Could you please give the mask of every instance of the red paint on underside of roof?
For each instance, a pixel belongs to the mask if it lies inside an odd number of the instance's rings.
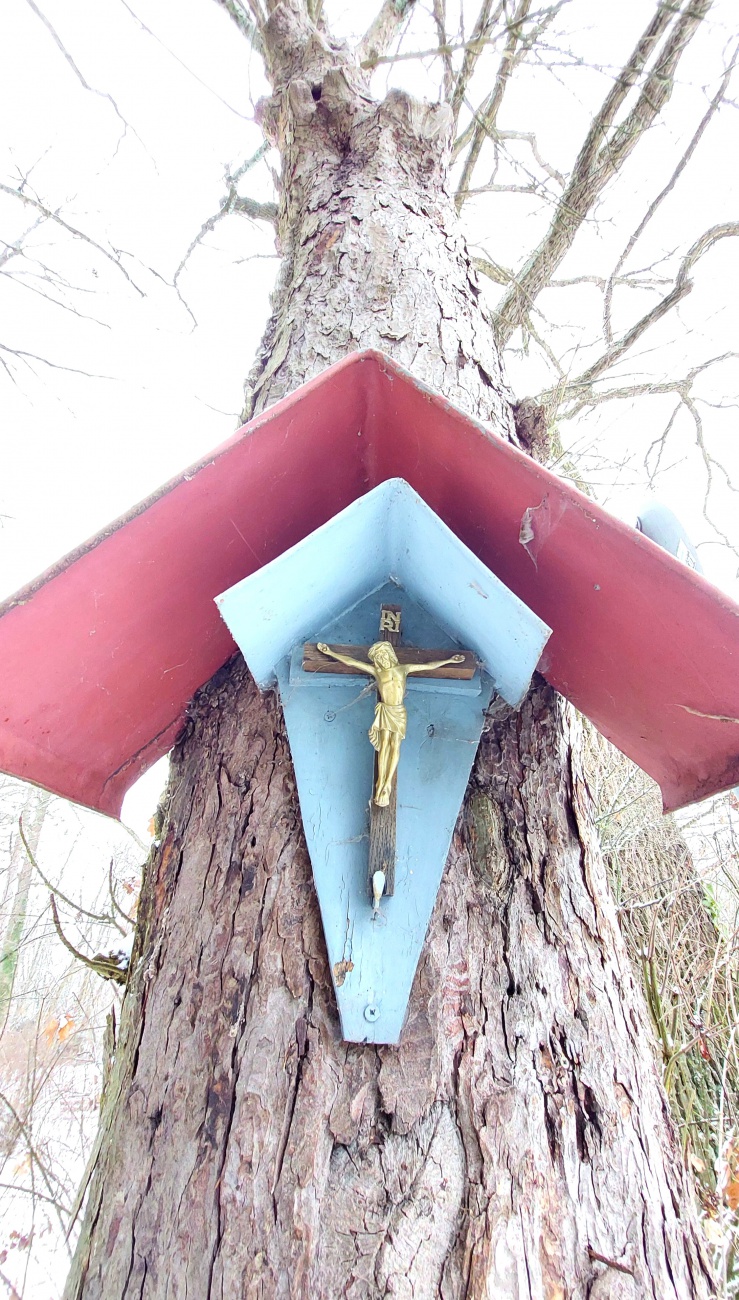
[[[0,607],[0,768],[106,813],[118,814],[125,791],[142,771],[172,746],[193,694],[233,652],[234,646],[213,602],[215,596],[298,541],[387,477],[404,477],[470,548],[554,630],[540,666],[548,680],[660,784],[668,810],[739,783],[739,607],[678,561],[413,379],[380,353],[354,353],[257,418],[204,459]]]

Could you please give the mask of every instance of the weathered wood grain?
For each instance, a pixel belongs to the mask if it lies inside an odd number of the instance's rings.
[[[383,871],[386,878],[384,893],[389,897],[393,896],[395,889],[397,803],[397,780],[393,780],[389,804],[385,807],[378,806],[372,798],[370,805],[370,816],[368,870],[368,896],[372,900],[372,882],[374,874],[377,870]],[[377,780],[377,765],[375,761],[374,784]]]
[[[473,652],[444,648],[421,648],[400,645],[395,648],[399,662],[417,664],[427,660],[438,659],[458,653],[463,653],[466,659],[460,664],[451,664],[439,669],[413,674],[414,678],[436,678],[456,680],[469,680],[474,676],[477,666]],[[306,671],[320,673],[332,673],[342,675],[356,674],[356,670],[338,661],[332,660],[318,650],[316,644],[308,643],[304,646],[302,667]],[[366,658],[367,646],[337,645],[330,647],[343,654],[361,659]]]
[[[370,816],[368,870],[368,895],[373,899],[373,878],[377,870],[385,874],[385,894],[389,897],[394,895],[395,883],[397,824],[397,774],[392,783],[388,807],[379,807],[372,796],[370,803]],[[379,636],[393,646],[399,659],[402,630],[402,606],[395,604],[383,603],[381,607]],[[373,774],[373,791],[377,788],[378,774],[378,761],[375,755]],[[385,612],[392,617],[385,621]],[[428,655],[429,659],[442,656]],[[402,662],[414,662],[404,658]],[[387,620],[388,626],[382,626]]]

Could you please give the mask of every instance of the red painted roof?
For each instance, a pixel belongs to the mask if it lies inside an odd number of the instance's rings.
[[[378,483],[395,476],[405,478],[471,549],[554,629],[539,666],[549,681],[659,783],[669,810],[739,783],[739,607],[691,570],[426,388],[379,353],[354,353],[248,424],[224,444],[0,607],[0,768],[106,813],[118,814],[125,791],[140,773],[172,746],[191,696],[233,652],[235,646],[213,603],[213,597],[286,549]]]

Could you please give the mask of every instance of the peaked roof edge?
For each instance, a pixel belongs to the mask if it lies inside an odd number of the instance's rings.
[[[354,352],[312,378],[241,426],[213,449],[184,468],[152,492],[134,504],[103,528],[74,547],[36,576],[0,601],[0,618],[14,608],[25,603],[40,589],[65,571],[164,498],[216,462],[244,438],[253,435],[266,423],[300,403],[309,392],[320,389],[328,376],[348,370],[367,361],[386,363],[403,375],[408,373],[375,348]]]
[[[215,595],[268,561],[385,478],[403,477],[465,545],[554,630],[539,666],[551,683],[660,783],[668,811],[739,783],[739,712],[739,606],[644,536],[619,521],[381,353],[354,352],[277,403],[0,605],[0,767],[103,811],[116,813],[127,785],[171,745],[192,694],[233,654],[234,646],[212,602]]]

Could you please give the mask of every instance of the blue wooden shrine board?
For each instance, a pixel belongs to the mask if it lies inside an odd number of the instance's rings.
[[[390,480],[354,503],[306,539],[216,599],[220,609],[260,688],[279,685],[344,1039],[389,1044],[398,1043],[416,969],[490,699],[495,690],[514,706],[522,699],[550,630],[471,553],[403,480]],[[377,637],[381,603],[402,605],[402,644],[440,650],[474,649],[480,666],[471,680],[408,679],[406,698],[408,721],[398,769],[395,893],[382,898],[379,915],[374,918],[368,883],[369,802],[373,783],[374,752],[367,737],[377,698],[372,680],[363,676],[307,673],[302,668],[303,643],[321,640],[333,644],[370,645]]]

